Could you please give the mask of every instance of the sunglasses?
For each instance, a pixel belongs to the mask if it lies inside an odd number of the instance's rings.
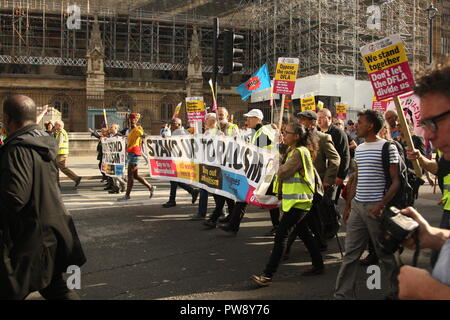
[[[425,127],[434,133],[438,130],[437,123],[440,120],[449,114],[450,114],[450,110],[447,111],[436,116],[425,119],[423,119],[420,121],[420,125],[423,127]]]

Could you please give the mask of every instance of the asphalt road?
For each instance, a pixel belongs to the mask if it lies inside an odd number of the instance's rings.
[[[300,273],[310,266],[310,258],[299,240],[294,244],[290,259],[283,262],[273,280],[273,284],[266,288],[257,288],[250,279],[250,275],[261,273],[268,259],[273,243],[273,237],[265,236],[271,227],[269,212],[250,206],[237,236],[233,237],[218,229],[205,231],[200,221],[189,221],[189,215],[197,211],[197,205],[191,205],[191,196],[179,188],[176,207],[167,210],[160,205],[168,200],[169,184],[164,182],[156,182],[157,190],[153,199],[149,200],[147,190],[136,184],[130,201],[123,203],[116,202],[117,195],[107,195],[98,181],[86,181],[75,191],[71,182],[63,182],[63,198],[75,221],[88,261],[82,268],[81,289],[77,291],[84,300],[106,299],[110,300],[181,299],[209,300],[224,299],[228,300],[249,299],[289,300],[296,299],[333,299],[333,290],[341,259],[336,239],[329,241],[329,250],[323,254],[327,269],[324,275],[303,278]],[[438,225],[442,210],[436,206],[439,195],[433,194],[431,188],[427,185],[422,188],[421,198],[417,203],[417,207],[434,225]],[[381,290],[368,290],[366,286],[368,275],[362,266],[358,276],[357,290],[359,299],[383,299],[385,295],[384,282]],[[423,250],[419,265],[427,267],[429,259],[429,250]],[[403,256],[406,263],[412,261],[412,252],[407,251]],[[345,235],[345,226],[342,226],[339,236],[343,245]],[[212,212],[213,200],[210,196],[208,213]],[[40,299],[38,294],[33,294],[28,299]]]

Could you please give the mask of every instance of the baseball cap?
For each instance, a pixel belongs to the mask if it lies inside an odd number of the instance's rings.
[[[261,120],[265,119],[264,118],[262,111],[258,109],[252,109],[247,113],[242,116],[247,117],[255,117]]]
[[[308,110],[303,112],[297,113],[297,117],[302,118],[300,117],[306,118],[312,120],[317,120],[317,114],[313,111]]]

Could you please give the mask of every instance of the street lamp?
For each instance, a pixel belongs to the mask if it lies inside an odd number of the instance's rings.
[[[438,11],[439,10],[432,5],[434,4],[430,4],[430,5],[426,10],[428,14],[429,26],[429,62],[430,66],[432,64],[433,48],[433,20],[436,16]]]

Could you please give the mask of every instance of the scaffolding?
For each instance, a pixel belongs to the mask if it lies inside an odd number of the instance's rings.
[[[95,6],[99,1],[80,1],[81,15],[81,28],[73,31],[66,26],[70,15],[66,8],[74,1],[40,0],[0,0],[0,69],[7,64],[9,68],[30,68],[40,66],[60,66],[64,75],[74,75],[87,65],[86,53],[90,31],[97,16],[105,49],[105,68],[108,76],[119,76],[128,69],[156,70],[168,80],[185,80],[190,42],[194,25],[197,29],[201,40],[204,73],[211,73],[213,68],[213,15],[219,12],[211,12],[211,16],[201,16],[194,14],[170,14],[123,7]],[[300,58],[300,73],[301,77],[320,73],[351,75],[361,80],[367,77],[358,49],[366,44],[392,34],[400,33],[405,43],[407,52],[413,71],[417,72],[425,65],[427,53],[427,21],[426,14],[427,0],[241,0],[234,13],[222,17],[220,23],[221,29],[230,29],[245,35],[243,74],[250,74],[266,62],[273,74],[278,57],[287,56]],[[374,5],[379,10],[380,28],[369,29],[368,22],[372,17]]]
[[[399,32],[405,44],[407,54],[413,70],[417,72],[425,66],[427,51],[427,40],[426,0],[264,0],[242,0],[242,6],[247,8],[234,17],[233,25],[239,25],[239,21],[245,21],[252,34],[252,55],[253,69],[266,62],[273,73],[278,57],[287,56],[300,58],[300,73],[302,77],[319,73],[350,75],[362,80],[368,77],[360,57],[359,48],[366,44]],[[369,28],[368,23],[379,17],[379,27]]]
[[[207,73],[213,72],[213,17],[193,15],[169,14],[159,12],[151,12],[138,9],[129,9],[95,6],[96,1],[80,1],[81,17],[81,27],[77,30],[68,28],[67,23],[72,14],[67,12],[67,7],[75,2],[71,1],[42,0],[0,0],[0,64],[31,66],[47,65],[69,67],[83,67],[87,65],[86,53],[90,32],[95,19],[98,19],[105,49],[105,69],[132,69],[170,71],[175,72],[166,76],[171,80],[176,72],[182,72],[178,80],[184,80],[187,69],[189,48],[194,25],[200,35],[203,58],[203,71]],[[241,30],[248,38],[250,37],[246,30]],[[65,75],[71,69],[65,68]],[[251,50],[248,44],[246,50]],[[251,64],[246,60],[246,66]]]

